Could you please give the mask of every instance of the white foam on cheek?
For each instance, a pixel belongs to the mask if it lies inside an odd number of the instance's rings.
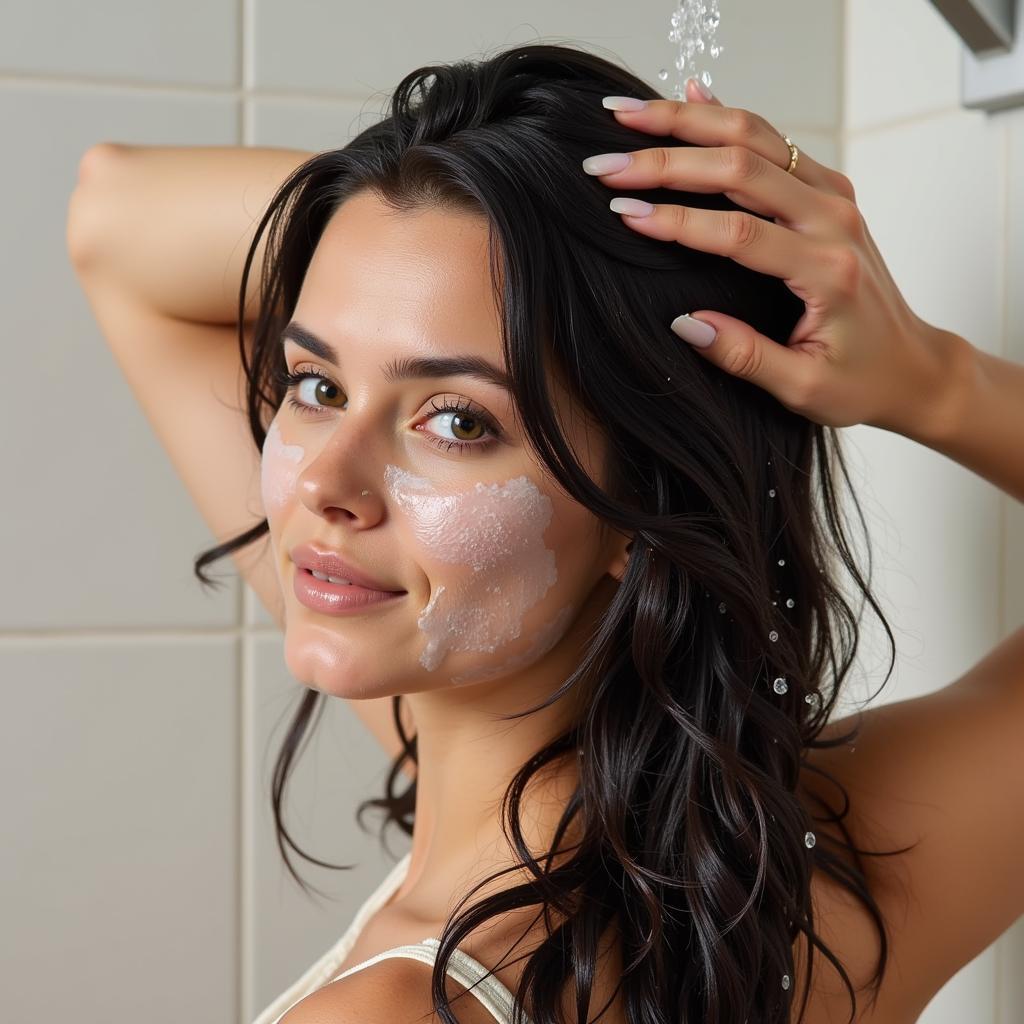
[[[269,515],[272,511],[276,511],[287,505],[296,491],[299,468],[305,454],[303,446],[284,444],[276,418],[268,429],[261,455],[261,495],[265,512]]]
[[[477,484],[468,492],[440,494],[428,479],[416,476],[390,464],[385,469],[385,484],[394,503],[405,515],[429,558],[449,564],[467,566],[472,572],[453,591],[439,584],[417,621],[428,640],[419,662],[429,670],[435,670],[449,651],[491,653],[520,636],[524,616],[557,581],[554,552],[544,546],[543,535],[553,515],[553,503],[524,475],[501,484]],[[559,639],[546,634],[535,639],[532,650]],[[511,661],[536,655],[527,652]],[[565,608],[559,614],[559,622],[565,617]],[[466,681],[464,675],[452,681]]]

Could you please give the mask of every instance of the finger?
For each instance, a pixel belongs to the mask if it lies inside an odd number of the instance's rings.
[[[706,103],[719,106],[723,106],[720,100],[697,78],[693,77],[686,80],[684,91],[687,102]]]
[[[674,333],[690,344],[701,356],[731,375],[751,382],[769,392],[792,411],[800,413],[807,394],[811,393],[817,355],[802,349],[790,349],[760,333],[744,322],[722,313],[701,310],[675,318],[670,326]]]
[[[792,290],[798,288],[828,299],[834,293],[828,275],[833,262],[823,251],[822,245],[790,229],[742,211],[716,211],[671,204],[653,204],[653,211],[645,216],[630,214],[638,200],[617,196],[609,207],[620,214],[629,227],[647,236],[728,257],[753,270],[782,278]]]
[[[744,146],[784,170],[790,163],[789,149],[780,133],[763,118],[747,110],[711,103],[692,103],[673,100],[657,99],[648,101],[645,108],[635,111],[613,110],[615,118],[625,126],[656,135],[671,136],[705,147]],[[798,164],[792,175],[809,185],[827,192],[836,192],[834,173],[801,149]]]
[[[810,186],[745,147],[733,147],[709,149],[698,147],[654,147],[630,152],[630,164],[621,171],[595,175],[607,186],[624,190],[636,190],[662,187],[701,193],[723,193],[738,205],[763,215],[782,218],[788,225],[827,225],[834,234],[835,199]],[[583,162],[583,170],[592,173],[595,165],[589,158]]]

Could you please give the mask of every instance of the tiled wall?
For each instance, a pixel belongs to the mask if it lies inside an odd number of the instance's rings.
[[[858,202],[879,247],[911,307],[927,321],[956,331],[987,352],[1024,360],[1024,109],[995,115],[963,109],[960,102],[961,52],[959,40],[931,3],[920,0],[849,0],[845,8],[844,169],[857,187]],[[892,434],[856,426],[846,433],[860,454],[874,504],[880,587],[894,616],[902,655],[887,695],[901,699],[934,690],[963,671],[1024,620],[1024,520],[1022,506],[945,457]],[[1019,979],[1024,958],[1024,922],[1019,924],[950,980],[921,1016],[922,1024],[950,1024],[961,1021],[1014,1024],[1024,1020],[1024,990]]]
[[[671,0],[629,5],[524,0],[516,5],[398,3],[390,7],[295,0],[93,0],[6,0],[0,30],[0,180],[6,197],[2,273],[8,370],[0,463],[7,496],[0,549],[6,585],[0,590],[0,777],[4,790],[4,841],[0,848],[0,1016],[5,1021],[246,1023],[334,940],[390,863],[352,821],[357,801],[381,790],[386,760],[344,704],[333,701],[289,788],[289,824],[301,846],[325,860],[355,865],[347,874],[298,863],[306,878],[335,898],[313,903],[285,876],[273,838],[268,776],[287,718],[303,691],[284,669],[280,636],[224,560],[220,594],[203,594],[191,573],[192,556],[213,543],[107,350],[65,256],[65,218],[79,158],[92,143],[276,145],[320,150],[338,146],[377,116],[388,89],[421,64],[472,57],[524,41],[573,42],[621,60],[651,83],[672,58],[667,32]],[[1010,141],[1017,168],[1024,166],[1023,134],[956,111],[955,49],[915,0],[902,0],[910,26],[920,17],[939,49],[896,45],[862,62],[876,71],[893,60],[896,95],[887,108],[852,68],[846,84],[849,164],[880,243],[919,309],[996,351],[1004,338],[1000,223]],[[998,590],[999,496],[893,436],[863,431],[862,447],[887,453],[868,468],[873,483],[904,533],[904,568],[884,576],[902,623],[925,653],[903,664],[902,688],[937,686],[989,647],[1022,604],[1010,572]],[[824,163],[839,166],[843,95],[842,6],[838,0],[722,0],[725,53],[713,70],[724,101],[760,111]],[[903,192],[920,145],[950,163],[929,178],[908,207]],[[854,61],[866,50],[877,0],[848,21]],[[911,466],[938,507],[925,509],[901,489],[901,466]],[[992,965],[969,979],[974,1002],[992,997]],[[1017,274],[1024,263],[1024,213],[1014,206]],[[939,1018],[1011,1024],[988,1014]],[[927,57],[924,83],[905,66]],[[929,233],[913,251],[907,246],[914,231]],[[1024,308],[1009,306],[1019,333]]]

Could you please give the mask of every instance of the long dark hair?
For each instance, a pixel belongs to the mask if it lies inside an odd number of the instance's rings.
[[[643,81],[605,59],[571,47],[535,44],[508,48],[483,61],[424,66],[404,77],[391,98],[389,114],[340,149],[315,154],[284,181],[259,225],[243,270],[237,323],[244,324],[246,283],[259,240],[271,221],[250,354],[239,326],[250,429],[258,451],[283,397],[281,340],[320,234],[341,203],[363,189],[400,211],[430,207],[476,212],[489,222],[491,269],[518,419],[538,457],[564,491],[608,525],[634,537],[627,570],[574,674],[542,706],[584,686],[581,720],[523,765],[504,795],[501,825],[533,879],[485,899],[447,922],[431,979],[435,1010],[447,1024],[457,1024],[444,989],[445,965],[462,938],[496,915],[532,905],[557,923],[525,964],[515,1006],[541,1024],[561,1021],[560,998],[574,981],[579,1024],[586,1024],[600,938],[613,923],[621,935],[621,993],[627,1021],[778,1024],[790,1021],[794,941],[803,932],[811,968],[813,944],[840,971],[856,1014],[857,998],[844,967],[814,932],[810,883],[816,867],[855,894],[870,911],[882,946],[873,981],[876,999],[888,957],[885,923],[867,884],[861,854],[843,823],[850,801],[839,779],[811,765],[844,793],[841,813],[817,796],[825,817],[811,817],[797,793],[806,750],[851,742],[861,727],[829,740],[821,735],[854,659],[865,600],[881,619],[895,660],[893,635],[868,587],[847,540],[835,476],[851,485],[836,433],[786,409],[766,392],[710,366],[668,329],[675,315],[702,307],[727,312],[784,345],[805,307],[781,281],[720,257],[633,233],[607,207],[613,192],[580,170],[588,154],[685,143],[624,128],[600,102],[608,93],[663,98]],[[528,783],[546,764],[582,752],[580,778],[548,855],[535,861],[520,831],[520,800]],[[608,437],[606,477],[600,484],[585,473],[559,427],[548,378],[554,373]],[[282,822],[281,799],[293,761],[323,694],[306,689],[275,764],[273,802],[279,849],[298,884],[284,841],[310,862],[337,869],[299,850]],[[397,793],[402,766],[417,759],[416,738],[405,733],[394,696],[394,720],[405,749],[391,767],[384,796],[359,805],[384,810],[381,841],[389,823],[412,832],[416,782]],[[722,195],[644,189],[637,198],[723,210],[740,209]],[[209,586],[202,567],[268,533],[267,520],[196,558],[195,572]],[[551,866],[573,821],[583,837],[571,858]],[[838,588],[844,568],[864,600],[856,613]],[[813,821],[834,822],[847,841],[814,836]],[[812,991],[809,969],[800,1018]]]

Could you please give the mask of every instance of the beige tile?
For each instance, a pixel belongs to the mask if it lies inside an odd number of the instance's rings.
[[[961,105],[961,46],[959,38],[933,4],[922,0],[850,0],[846,3],[845,90],[845,129],[852,131]]]
[[[17,587],[0,588],[0,623],[5,630],[131,626],[231,625],[237,621],[236,583],[229,577],[222,592],[206,595],[190,572],[195,554],[214,543],[110,354],[67,257],[65,235],[68,200],[76,182],[78,161],[89,145],[105,140],[141,143],[230,143],[236,139],[236,105],[233,101],[120,93],[116,90],[9,84],[0,86],[0,116],[7,152],[19,156],[0,163],[0,180],[5,194],[18,197],[5,212],[7,246],[5,311],[12,384],[6,389],[4,411],[9,441],[0,448],[0,473],[8,483],[4,530],[0,534],[0,560]]]
[[[284,662],[281,635],[253,637],[247,641],[251,681],[247,694],[246,734],[248,738],[244,818],[248,822],[249,884],[246,896],[249,930],[244,950],[247,1005],[243,1017],[250,1021],[341,936],[359,907],[399,857],[409,849],[409,840],[395,828],[387,833],[394,860],[386,857],[375,836],[380,817],[372,811],[363,818],[371,835],[361,832],[354,817],[359,801],[383,795],[389,761],[380,746],[342,699],[331,697],[309,743],[294,769],[284,803],[285,823],[297,844],[312,856],[331,863],[353,866],[348,871],[334,871],[306,862],[289,848],[289,856],[302,878],[329,896],[308,898],[286,870],[276,844],[270,794],[274,764],[292,715],[309,689],[292,679]]]
[[[146,1022],[237,1021],[238,821],[238,696],[234,641],[220,638],[137,641],[81,638],[71,642],[4,640],[0,643],[3,713],[0,717],[0,772],[5,780],[3,842],[0,846],[0,899],[6,926],[0,929],[0,983],[4,1021]]]
[[[669,96],[676,80],[673,62],[679,49],[668,41],[672,5],[634,5],[626,18],[619,6],[568,0],[555,5],[538,0],[527,0],[515,6],[483,7],[465,0],[450,0],[439,5],[410,5],[400,8],[338,4],[330,8],[316,0],[301,0],[285,5],[272,0],[255,0],[255,81],[259,91],[324,93],[361,97],[380,92],[389,94],[406,74],[423,65],[484,58],[508,46],[531,42],[573,45],[625,65],[631,72]],[[723,7],[719,39],[726,48],[719,59],[706,64],[723,99],[731,105],[750,106],[778,121],[832,129],[839,118],[840,3],[836,0],[783,0],[770,4],[739,0]],[[664,84],[656,75],[662,67],[671,73]]]
[[[71,3],[66,0],[5,0],[0,38],[0,68],[5,75],[24,73],[35,75],[80,76],[150,83],[171,83],[225,87],[238,82],[238,22],[240,6],[235,0],[177,0],[172,4],[156,0],[93,0],[89,3]]]

